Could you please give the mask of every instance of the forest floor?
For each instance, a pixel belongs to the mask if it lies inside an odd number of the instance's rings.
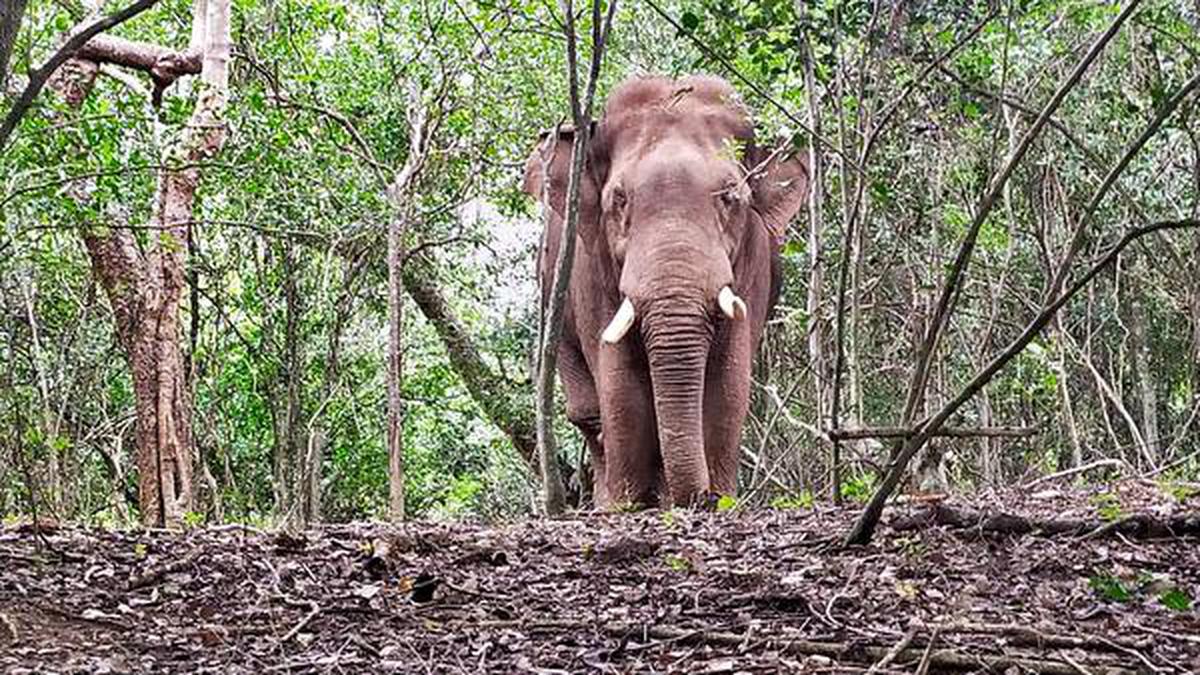
[[[292,536],[227,525],[182,533],[46,528],[38,535],[29,524],[0,528],[0,673],[105,672],[336,673],[367,672],[644,673],[878,672],[1198,673],[1200,665],[1200,538],[1112,524],[1200,516],[1200,500],[1132,481],[1101,488],[1036,487],[954,501],[953,507],[1077,522],[1052,536],[1047,528],[1016,535],[1012,518],[991,518],[968,524],[932,518],[929,502],[891,506],[872,545],[842,549],[837,542],[858,512],[857,505],[786,510],[612,514],[491,526],[453,523],[359,524],[323,527]]]

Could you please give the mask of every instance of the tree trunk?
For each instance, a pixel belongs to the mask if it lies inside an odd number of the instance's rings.
[[[1062,317],[1056,315],[1053,325],[1053,333],[1056,337],[1056,350],[1059,369],[1057,383],[1060,398],[1062,402],[1062,416],[1064,428],[1069,442],[1070,455],[1065,458],[1067,462],[1061,462],[1068,468],[1074,468],[1083,465],[1083,446],[1074,409],[1074,403],[1070,389],[1070,380],[1066,352],[1068,338]]]
[[[282,365],[278,375],[278,382],[284,392],[281,409],[275,414],[276,430],[274,463],[276,510],[286,528],[299,529],[307,524],[302,496],[305,492],[305,464],[308,453],[303,442],[302,413],[305,363],[302,346],[301,321],[304,309],[298,282],[303,272],[296,259],[297,252],[293,242],[289,240],[283,244],[284,335]]]
[[[4,96],[7,88],[8,78],[8,66],[15,41],[19,31],[26,8],[27,0],[5,0],[0,6],[0,99]]]
[[[1158,421],[1159,416],[1157,386],[1153,369],[1150,340],[1151,334],[1145,304],[1144,285],[1131,280],[1127,288],[1130,294],[1129,321],[1134,361],[1134,376],[1137,382],[1137,388],[1141,412],[1141,426],[1145,447],[1145,460],[1150,464],[1149,469],[1155,469],[1160,459],[1162,445]],[[1148,272],[1142,264],[1135,263],[1132,278],[1143,279]]]
[[[387,441],[389,464],[389,516],[394,523],[405,519],[405,472],[403,452],[403,403],[402,394],[403,372],[403,289],[403,244],[405,216],[399,212],[389,222],[387,234],[388,299],[388,324],[387,385]]]
[[[152,245],[143,253],[128,229],[84,230],[82,234],[95,273],[104,288],[114,312],[118,339],[131,370],[136,414],[135,441],[139,480],[139,502],[143,524],[150,526],[177,526],[192,507],[192,471],[194,448],[191,426],[192,409],[181,344],[179,313],[185,286],[186,245],[201,174],[196,164],[215,155],[225,143],[224,113],[227,102],[230,43],[230,0],[197,1],[193,25],[202,26],[205,45],[201,77],[206,85],[199,95],[192,117],[177,142],[165,149],[151,219]],[[77,59],[58,79],[58,87],[69,105],[77,107],[87,95],[98,68],[96,63]]]
[[[129,231],[120,229],[101,236],[87,231],[83,236],[93,268],[106,292],[117,321],[117,336],[131,371],[136,416],[135,429],[136,462],[139,470],[139,502],[143,524],[150,526],[178,525],[191,507],[191,473],[192,465],[191,402],[184,381],[184,369],[177,322],[182,286],[182,246],[176,251],[159,251],[156,256],[143,257]],[[158,246],[169,246],[175,239],[164,229]],[[159,223],[166,214],[160,210]]]
[[[808,123],[812,132],[809,149],[813,188],[809,198],[809,229],[807,235],[807,245],[810,268],[806,302],[808,355],[814,379],[815,415],[817,428],[825,428],[829,409],[827,367],[824,346],[825,328],[821,320],[820,310],[824,273],[824,260],[821,243],[824,219],[824,160],[819,141],[822,118],[815,74],[815,65],[810,42],[806,34],[803,46],[804,76],[808,107]],[[835,500],[839,497],[840,482],[836,477],[838,460],[836,456],[831,458],[833,493]],[[803,17],[804,4],[796,1],[796,12]]]

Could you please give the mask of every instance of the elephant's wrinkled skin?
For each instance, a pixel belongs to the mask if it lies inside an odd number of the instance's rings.
[[[802,157],[755,144],[751,121],[727,83],[717,78],[691,77],[680,80],[635,77],[610,94],[603,119],[593,125],[593,140],[582,179],[578,239],[558,363],[570,420],[583,432],[594,464],[596,506],[689,504],[716,494],[735,493],[740,434],[748,405],[752,360],[779,286],[778,240],[807,197],[808,174]],[[548,197],[548,236],[540,257],[539,276],[551,277],[561,237],[573,134],[560,131],[557,141],[548,133],[526,163],[525,190],[537,199]]]

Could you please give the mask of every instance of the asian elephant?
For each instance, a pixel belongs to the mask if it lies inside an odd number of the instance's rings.
[[[756,143],[752,121],[730,85],[717,77],[695,76],[677,80],[658,77],[631,77],[610,94],[602,119],[592,123],[592,139],[580,185],[580,209],[573,272],[568,292],[557,362],[570,421],[583,432],[595,475],[594,498],[596,507],[690,505],[735,492],[740,438],[749,400],[752,360],[781,283],[778,248],[786,227],[807,199],[809,175],[803,156]],[[564,222],[573,130],[546,133],[526,163],[524,190],[543,203],[548,228],[540,254],[539,277],[552,278]],[[543,304],[548,303],[548,283],[543,283]]]

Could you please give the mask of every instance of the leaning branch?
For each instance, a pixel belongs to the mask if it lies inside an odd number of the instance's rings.
[[[84,45],[96,35],[117,26],[154,6],[159,0],[139,0],[135,3],[115,13],[95,20],[78,31],[42,66],[29,73],[29,81],[0,126],[0,151],[5,148],[12,132],[15,128],[52,75]]]

